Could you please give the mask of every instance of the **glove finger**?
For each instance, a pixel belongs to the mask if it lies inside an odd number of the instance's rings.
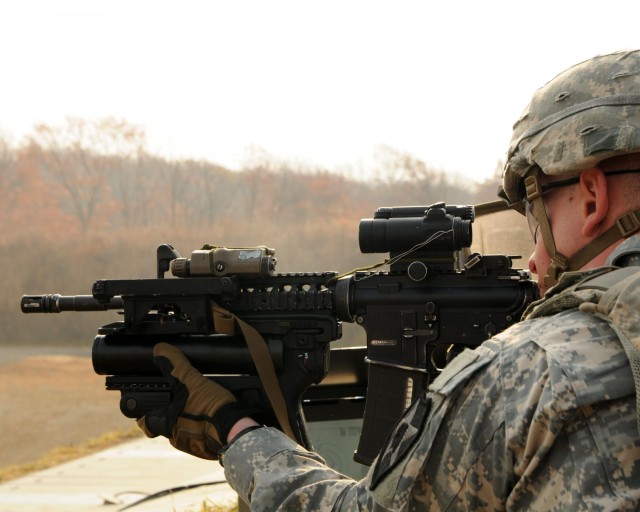
[[[158,343],[154,348],[154,362],[166,377],[172,380],[172,388],[178,388],[185,385],[188,398],[188,402],[181,404],[184,408],[174,411],[178,414],[183,413],[212,415],[222,405],[229,402],[235,402],[236,398],[231,392],[213,381],[205,377],[191,365],[185,355],[175,346],[165,343]]]
[[[153,360],[154,365],[162,372],[163,376],[173,382],[179,380],[172,375],[174,368],[173,363],[167,358],[163,356],[155,356]]]
[[[189,396],[188,408],[193,408],[201,413],[211,414],[222,405],[229,402],[235,402],[236,398],[229,390],[209,378],[205,377],[198,373],[197,375],[190,376],[188,380]]]
[[[165,342],[158,342],[154,347],[153,353],[154,357],[160,356],[164,356],[171,360],[175,361],[177,363],[184,361],[187,361],[186,357],[182,351],[173,345]]]
[[[160,369],[166,377],[172,376],[176,378],[189,386],[188,380],[202,376],[191,364],[188,359],[181,350],[174,346],[167,343],[162,342],[155,345],[153,353],[154,355],[154,362]]]
[[[145,417],[142,417],[138,419],[137,418],[136,422],[138,426],[147,437],[152,438],[157,437],[158,434],[156,434],[152,432],[147,428],[146,424]]]
[[[189,398],[189,392],[186,386],[174,378],[175,382],[172,387],[172,400],[168,405],[151,410],[144,416],[137,420],[138,425],[145,434],[149,437],[155,437],[159,435],[169,438],[173,435],[173,430],[179,417],[184,411],[186,405]]]
[[[181,418],[176,429],[175,435],[170,441],[173,446],[179,450],[192,455],[205,459],[213,460],[217,459],[217,455],[223,445],[215,438],[209,435],[209,430],[213,430],[202,421],[192,421]]]

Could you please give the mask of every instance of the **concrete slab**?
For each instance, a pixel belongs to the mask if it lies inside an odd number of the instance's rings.
[[[0,512],[115,512],[125,509],[129,512],[203,512],[203,504],[233,506],[237,501],[237,496],[224,480],[223,470],[217,462],[198,459],[177,451],[163,438],[149,439],[141,438],[86,457],[0,484]]]

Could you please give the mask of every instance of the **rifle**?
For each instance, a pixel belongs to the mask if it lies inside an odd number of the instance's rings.
[[[106,376],[106,389],[121,391],[120,409],[127,417],[138,418],[171,400],[172,389],[153,363],[153,346],[163,340],[179,347],[198,370],[231,390],[240,400],[268,408],[274,415],[271,421],[308,449],[312,448],[304,416],[329,417],[345,413],[365,418],[355,461],[370,465],[396,422],[452,358],[464,348],[473,348],[519,320],[524,308],[537,297],[537,287],[526,271],[512,268],[514,256],[470,254],[474,206],[435,205],[378,208],[373,218],[360,220],[359,239],[361,253],[389,253],[388,271],[374,271],[375,266],[340,275],[334,272],[306,273],[275,273],[275,250],[263,246],[248,248],[203,247],[184,259],[169,243],[157,247],[157,279],[95,280],[91,295],[63,296],[55,294],[22,296],[21,307],[24,313],[58,313],[64,311],[119,310],[123,319],[100,327],[93,343],[92,358],[95,373]],[[356,323],[366,330],[367,346],[353,349],[330,349],[330,343],[342,337],[342,322]],[[164,278],[169,270],[174,278]]]

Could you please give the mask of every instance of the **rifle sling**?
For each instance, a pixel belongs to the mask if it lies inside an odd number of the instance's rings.
[[[288,417],[286,403],[278,382],[272,358],[265,340],[257,330],[233,314],[214,303],[212,307],[215,330],[220,334],[235,335],[235,325],[239,327],[245,339],[260,379],[283,432],[293,440],[299,442],[292,430]]]

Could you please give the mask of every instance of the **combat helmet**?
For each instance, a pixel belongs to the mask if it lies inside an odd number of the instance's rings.
[[[557,252],[542,200],[543,189],[540,184],[539,174],[573,177],[564,183],[576,182],[581,171],[598,166],[600,162],[613,157],[640,152],[640,50],[601,55],[573,66],[557,76],[537,91],[522,115],[515,124],[503,176],[503,183],[499,194],[510,207],[524,214],[527,208],[539,224],[538,228],[551,259],[549,273],[544,279],[548,287],[555,284],[560,274],[568,270],[577,270],[611,244],[640,230],[640,212],[630,212],[620,219],[612,229],[569,258]],[[606,174],[617,174],[640,171],[635,169],[620,169]]]

